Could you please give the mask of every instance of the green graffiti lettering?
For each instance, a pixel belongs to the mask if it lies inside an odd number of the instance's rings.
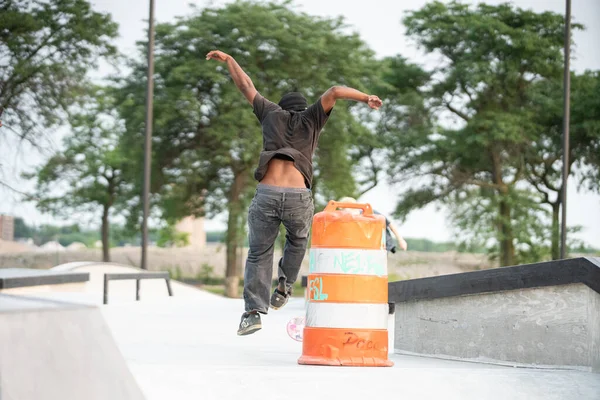
[[[321,276],[316,278],[309,281],[309,291],[310,297],[314,300],[321,301],[326,300],[328,299],[328,295],[324,293],[323,292],[323,284]]]

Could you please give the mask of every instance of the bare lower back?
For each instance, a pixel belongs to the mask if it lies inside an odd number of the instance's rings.
[[[304,177],[294,165],[293,161],[278,159],[272,159],[269,163],[267,171],[261,183],[281,187],[306,188]]]

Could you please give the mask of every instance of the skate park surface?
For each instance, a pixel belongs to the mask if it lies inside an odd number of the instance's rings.
[[[387,368],[314,366],[299,365],[297,361],[302,352],[302,344],[291,339],[286,332],[286,324],[290,319],[304,314],[305,300],[293,297],[281,310],[272,310],[262,318],[263,328],[254,334],[240,337],[236,333],[243,307],[242,299],[228,299],[172,280],[173,297],[169,297],[163,280],[141,281],[141,301],[135,301],[135,281],[111,281],[108,305],[102,304],[103,273],[139,272],[138,269],[113,264],[91,263],[70,263],[54,270],[90,273],[89,282],[20,288],[0,291],[0,319],[10,303],[23,299],[57,305],[52,311],[58,314],[70,307],[99,311],[132,377],[132,385],[137,385],[145,399],[365,399],[373,396],[408,399],[559,399],[596,400],[600,398],[600,374],[576,370],[524,368],[394,354],[394,317],[389,315],[389,357],[395,366]],[[89,336],[88,345],[94,346],[95,339]],[[10,396],[2,395],[0,385],[0,398],[12,400]],[[18,360],[26,364],[32,360]]]

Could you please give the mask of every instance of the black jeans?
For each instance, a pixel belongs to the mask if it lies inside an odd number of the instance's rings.
[[[257,311],[267,315],[270,301],[273,271],[273,257],[275,241],[278,235],[281,222],[286,229],[286,239],[282,257],[279,261],[278,275],[280,280],[289,289],[296,280],[305,254],[314,212],[314,205],[310,189],[285,188],[259,184],[248,211],[249,241],[249,250],[244,273],[244,289],[245,311]]]

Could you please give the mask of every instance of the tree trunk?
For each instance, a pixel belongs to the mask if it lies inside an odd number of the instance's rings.
[[[109,206],[104,206],[103,209],[101,229],[102,246],[103,256],[103,262],[110,262],[109,247],[109,222],[108,218],[109,214]]]
[[[240,233],[241,229],[239,221],[242,216],[242,194],[246,185],[247,175],[244,171],[235,174],[228,199],[228,216],[226,240],[226,265],[225,296],[235,298],[239,297],[239,288],[240,270],[238,260],[238,249],[240,246],[240,241],[241,237]]]
[[[510,266],[515,264],[515,258],[514,237],[512,229],[511,214],[511,207],[508,201],[509,189],[503,180],[502,169],[501,154],[493,149],[489,152],[492,163],[492,168],[491,170],[493,183],[497,185],[498,195],[500,199],[499,208],[499,215],[497,225],[500,248],[500,262],[501,266]]]
[[[559,242],[560,237],[559,226],[560,198],[555,202],[551,203],[552,207],[552,230],[551,247],[551,251],[552,259],[556,260],[560,259],[560,240]]]
[[[515,265],[515,255],[514,240],[511,221],[511,209],[509,204],[505,200],[501,200],[499,208],[500,216],[499,228],[500,234],[501,262],[501,266],[510,266]]]

